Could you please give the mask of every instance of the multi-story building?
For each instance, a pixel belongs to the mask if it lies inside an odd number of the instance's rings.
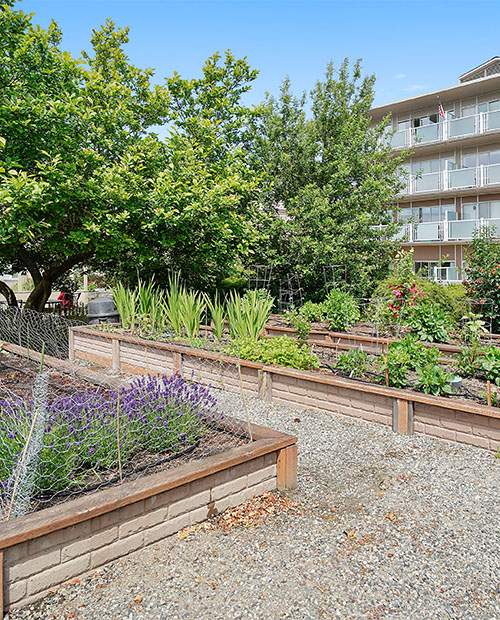
[[[500,237],[500,57],[496,57],[462,75],[457,85],[374,108],[372,112],[373,121],[379,121],[390,112],[392,121],[390,140],[395,150],[411,148],[412,154],[404,165],[405,187],[398,199],[400,217],[404,224],[400,233],[405,247],[413,247],[416,268],[424,268],[430,277],[443,282],[459,282],[465,278],[466,263],[464,250],[473,237],[474,231],[480,226],[495,226],[495,236]]]

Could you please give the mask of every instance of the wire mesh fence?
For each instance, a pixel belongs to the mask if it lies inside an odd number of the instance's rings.
[[[151,473],[161,471],[247,443],[252,440],[246,407],[246,392],[256,387],[244,368],[229,362],[220,352],[220,345],[213,340],[197,340],[183,356],[179,365],[175,353],[148,351],[139,346],[123,347],[123,366],[129,369],[118,376],[104,370],[90,382],[81,378],[78,373],[67,369],[68,365],[48,366],[5,350],[0,355],[0,519],[7,520]],[[47,350],[61,350],[47,339]],[[130,372],[143,373],[137,376]]]
[[[84,325],[82,321],[71,319],[52,313],[42,313],[28,309],[21,309],[13,307],[0,308],[0,340],[23,346],[30,350],[41,352],[43,347],[48,355],[60,358],[67,358],[69,349],[68,330],[70,326]]]

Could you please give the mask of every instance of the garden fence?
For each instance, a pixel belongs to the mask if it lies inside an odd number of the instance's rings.
[[[205,342],[207,358],[194,355],[184,355],[182,367],[176,367],[174,358],[159,357],[133,346],[125,351],[121,370],[103,369],[98,375],[82,365],[73,365],[46,357],[49,352],[62,359],[67,356],[63,327],[67,330],[72,323],[52,314],[52,327],[48,329],[43,315],[36,320],[32,312],[29,324],[23,311],[1,316],[1,338],[29,348],[24,356],[6,348],[0,355],[0,519],[7,520],[54,505],[85,493],[90,493],[151,473],[162,471],[183,463],[215,454],[252,441],[246,410],[247,400],[244,371],[223,360],[215,343]],[[45,343],[45,356],[35,353],[39,342]],[[37,324],[45,327],[41,334],[32,328]],[[28,341],[26,334],[26,324],[30,325]]]

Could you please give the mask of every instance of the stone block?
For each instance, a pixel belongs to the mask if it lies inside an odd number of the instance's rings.
[[[139,533],[117,541],[116,542],[91,552],[91,568],[95,568],[101,566],[114,560],[125,556],[143,546],[144,536],[143,532]]]
[[[73,578],[81,575],[90,569],[90,553],[78,558],[58,565],[29,578],[27,586],[28,590],[28,595],[36,594],[58,585]]]

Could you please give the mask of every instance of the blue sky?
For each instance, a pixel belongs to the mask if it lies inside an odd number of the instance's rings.
[[[215,52],[230,49],[238,57],[247,56],[251,66],[261,71],[248,99],[249,103],[260,103],[266,90],[277,94],[281,80],[288,74],[297,93],[312,88],[316,80],[322,77],[327,62],[331,60],[338,65],[346,56],[351,59],[362,58],[364,71],[377,75],[375,104],[381,104],[455,84],[458,76],[500,52],[498,37],[500,3],[496,0],[456,0],[452,1],[402,0],[295,0],[291,1],[273,0],[25,0],[17,6],[24,11],[35,13],[34,21],[45,28],[53,17],[63,30],[63,47],[76,56],[87,47],[92,29],[98,28],[108,16],[122,26],[130,26],[130,43],[126,52],[137,66],[155,68],[158,81],[176,71],[184,77],[197,77],[206,58]]]

